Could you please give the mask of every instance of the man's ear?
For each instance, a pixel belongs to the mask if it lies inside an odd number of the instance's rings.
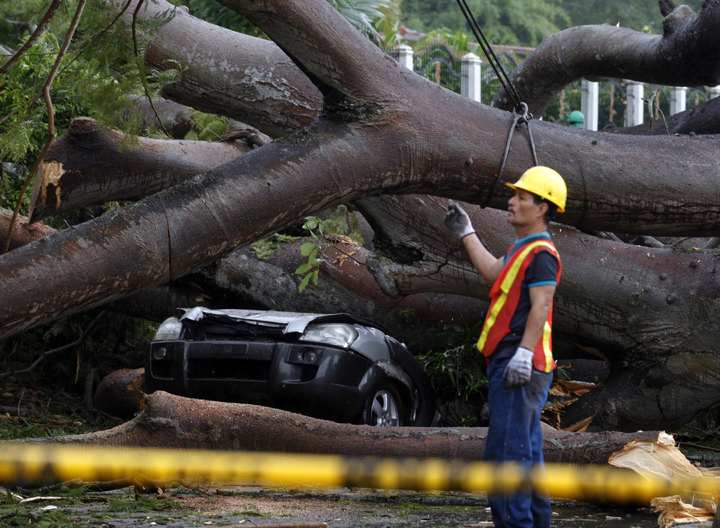
[[[544,219],[549,211],[549,206],[547,202],[543,201],[539,204],[541,215]]]

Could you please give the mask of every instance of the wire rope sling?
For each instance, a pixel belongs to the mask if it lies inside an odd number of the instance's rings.
[[[527,104],[522,101],[518,92],[499,60],[465,0],[456,0],[467,22],[479,45],[506,93],[513,103],[513,116],[506,140],[505,148],[499,169],[486,197],[483,206],[488,206],[493,197],[495,189],[503,174],[507,161],[511,144],[515,130],[526,125],[529,143],[534,165],[539,165],[536,149],[531,126],[532,115],[529,111]]]

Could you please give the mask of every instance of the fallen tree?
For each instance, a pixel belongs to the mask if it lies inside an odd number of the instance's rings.
[[[72,234],[60,234],[40,252],[32,244],[0,257],[0,273],[7,283],[0,301],[0,335],[5,335],[112,300],[141,287],[163,284],[215,260],[233,248],[296,222],[312,212],[374,192],[432,192],[482,202],[487,200],[507,124],[508,114],[476,104],[442,89],[393,63],[324,2],[300,7],[292,2],[281,5],[234,5],[289,50],[325,94],[325,115],[308,129],[269,144],[227,164],[120,211],[77,227]],[[711,176],[720,168],[720,161],[711,152],[716,138],[687,138],[595,136],[547,124],[534,126],[543,160],[567,176],[571,196],[566,220],[587,229],[613,228],[624,231],[713,233],[717,230],[720,208],[707,193],[718,185]],[[531,162],[528,154],[514,156],[508,165],[508,178],[517,177]],[[52,277],[54,297],[43,300],[39,292],[50,289],[37,277]],[[500,207],[505,198],[495,195],[489,203]],[[679,170],[687,174],[680,183],[675,176]],[[103,247],[91,242],[101,235]],[[65,255],[59,263],[52,253]],[[590,174],[594,185],[586,185]]]
[[[159,391],[146,397],[142,412],[130,421],[108,430],[85,434],[41,439],[35,441],[112,446],[132,446],[335,454],[351,456],[433,457],[476,460],[482,457],[487,428],[417,428],[407,427],[385,428],[334,423],[266,407],[186,398]],[[607,463],[608,457],[631,441],[656,441],[659,431],[649,431],[634,433],[607,432],[597,433],[573,433],[555,430],[548,427],[544,434],[545,460],[572,463]]]
[[[308,76],[315,86],[304,84],[289,99],[314,90],[324,96],[324,113],[310,126],[185,183],[52,238],[0,257],[0,274],[8,288],[0,294],[0,335],[5,335],[124,296],[140,288],[164,284],[214,262],[238,246],[295,223],[315,211],[373,193],[430,192],[503,208],[505,198],[494,176],[511,116],[455,96],[399,67],[349,28],[323,1],[309,3],[227,2],[254,20],[293,57],[299,67],[289,66],[282,81]],[[712,357],[717,328],[710,324],[708,333],[698,336],[692,325],[707,321],[717,287],[714,253],[702,254],[702,258],[618,244],[614,246],[568,229],[557,237],[564,257],[572,260],[558,299],[558,327],[603,346],[620,380],[578,407],[581,417],[596,414],[596,426],[631,428],[641,424],[676,424],[693,412],[717,401],[717,389],[710,378],[694,386]],[[586,231],[615,230],[619,232],[704,235],[718,233],[716,138],[624,137],[579,132],[545,123],[533,124],[542,161],[566,174],[570,188],[570,212],[562,219]],[[432,247],[447,236],[439,230],[418,250],[432,256],[427,262],[407,251],[356,252],[363,257],[355,277],[350,265],[337,266],[338,281],[356,292],[368,287],[388,302],[416,295],[468,293],[473,278],[453,278],[449,270],[467,270],[467,265],[446,266],[449,254]],[[273,69],[263,58],[250,52],[244,69],[231,68],[221,71],[227,87],[249,76],[256,81]],[[194,88],[206,104],[217,104],[213,90],[204,91],[218,73],[205,62],[203,75],[196,76]],[[515,145],[505,179],[516,178],[530,163],[530,155]],[[222,43],[244,43],[244,36],[223,30],[222,39],[199,42],[200,54],[218,51]],[[421,227],[442,221],[442,207],[422,210],[408,219]],[[279,135],[302,126],[302,120],[293,121],[291,106],[285,106],[284,126],[272,130]],[[509,229],[491,217],[478,217],[476,226],[485,225],[484,233]],[[172,39],[181,37],[169,30],[162,34],[168,57],[178,48]],[[635,398],[625,410],[608,397],[614,392]],[[272,104],[287,104],[288,92],[273,90]],[[280,49],[263,40],[264,56],[276,56]],[[225,114],[243,106],[230,97],[223,106]],[[507,238],[494,242],[484,239],[497,253],[506,247]],[[386,231],[398,231],[397,219],[385,217]],[[180,14],[167,24],[199,22]],[[708,3],[699,15],[713,18],[714,3]],[[640,411],[654,398],[660,403],[650,413]],[[249,288],[261,292],[262,279],[253,277]],[[273,111],[263,100],[251,112]],[[241,280],[225,271],[229,284]],[[449,309],[454,311],[462,300],[456,297]],[[672,359],[680,347],[687,354]],[[250,122],[240,111],[234,116]],[[634,368],[622,368],[630,360]]]

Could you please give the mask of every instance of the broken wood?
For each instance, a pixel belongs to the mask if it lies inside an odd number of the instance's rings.
[[[135,369],[121,369],[114,371],[103,378],[95,391],[94,404],[97,409],[111,416],[123,418],[130,418],[141,409],[141,403],[143,399],[144,381],[144,367]]]
[[[95,120],[88,118],[76,118],[72,122],[65,136],[53,142],[39,168],[40,178],[36,183],[33,195],[34,205],[33,221],[48,215],[68,212],[78,208],[102,204],[110,201],[138,199],[163,189],[243,155],[252,149],[242,141],[224,142],[214,142],[179,140],[163,140],[128,136],[100,125]]]

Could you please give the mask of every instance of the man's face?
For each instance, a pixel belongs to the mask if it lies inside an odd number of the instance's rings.
[[[515,227],[526,227],[534,225],[538,223],[544,224],[544,216],[548,206],[544,203],[536,204],[531,193],[518,189],[513,194],[508,203],[509,218],[508,219],[509,223]]]

